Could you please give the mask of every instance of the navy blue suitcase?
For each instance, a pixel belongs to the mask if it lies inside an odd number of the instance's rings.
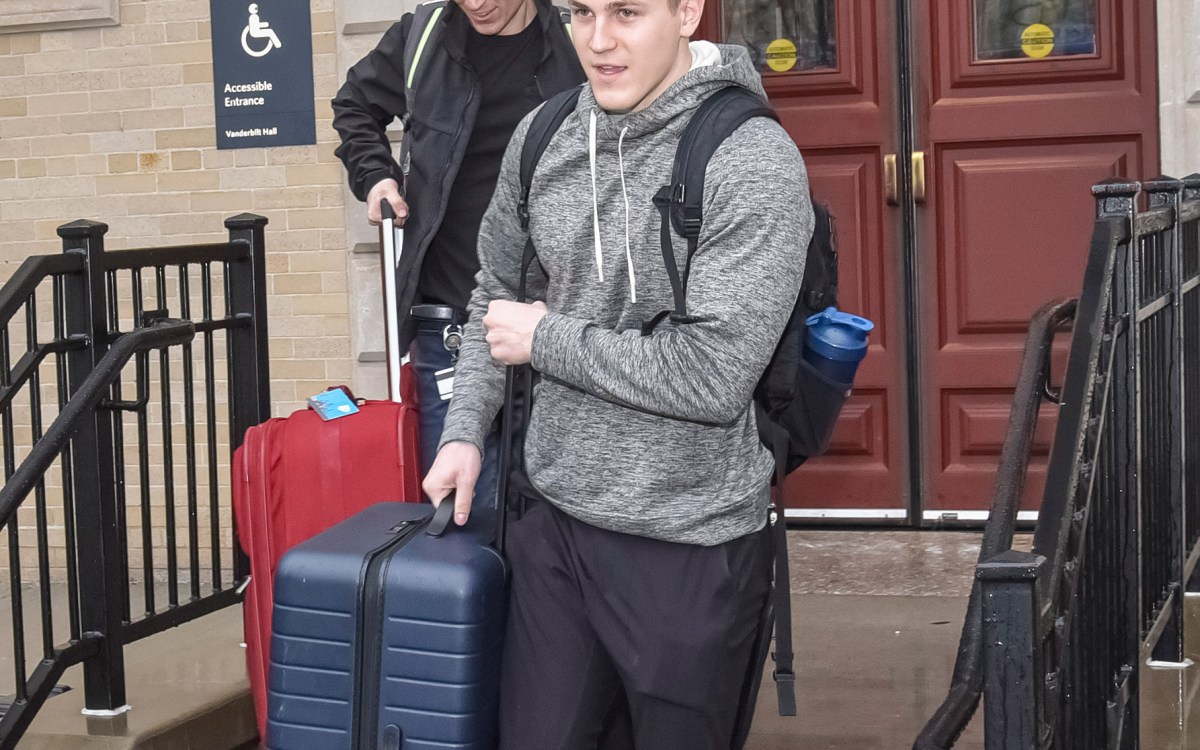
[[[369,508],[292,549],[282,558],[276,574],[269,681],[266,747],[272,750],[490,750],[496,748],[498,681],[506,607],[507,569],[501,554],[475,534],[455,527],[436,537],[429,534],[432,527],[446,528],[453,502],[444,502],[436,520],[430,504],[382,503]]]

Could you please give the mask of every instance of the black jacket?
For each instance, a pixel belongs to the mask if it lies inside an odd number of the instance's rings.
[[[360,201],[380,181],[391,176],[404,186],[410,213],[405,225],[398,303],[401,313],[400,346],[405,351],[413,336],[413,324],[407,313],[417,299],[421,262],[444,217],[449,191],[454,183],[475,122],[479,104],[478,80],[466,61],[465,48],[469,21],[453,1],[449,0],[421,56],[411,90],[406,92],[405,42],[414,24],[414,13],[407,13],[385,33],[378,46],[349,70],[346,81],[333,100],[333,125],[343,140],[335,152],[347,168],[351,190]],[[536,72],[537,89],[543,100],[584,81],[585,77],[558,11],[549,0],[534,0],[544,37],[543,56]],[[406,122],[405,147],[410,161],[406,184],[384,129],[397,116]]]

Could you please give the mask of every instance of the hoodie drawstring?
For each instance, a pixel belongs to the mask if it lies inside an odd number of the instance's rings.
[[[598,203],[596,179],[596,117],[594,110],[590,112],[589,133],[589,151],[593,200],[594,247],[599,281],[604,282],[600,231],[598,209]]]
[[[589,120],[589,153],[593,199],[593,222],[595,254],[599,281],[604,282],[598,203],[596,168],[596,112],[591,110]],[[623,127],[619,135],[618,142],[618,157],[625,216],[625,251],[629,281],[631,302],[637,303],[636,282],[630,244],[630,209],[627,189],[624,175],[623,154],[622,150],[624,137],[629,127]]]
[[[630,289],[631,302],[637,303],[636,284],[631,254],[629,234],[630,209],[624,174],[623,155],[622,151],[623,139],[628,130],[627,126],[620,131],[618,142],[619,169],[621,181],[625,212],[625,247]]]

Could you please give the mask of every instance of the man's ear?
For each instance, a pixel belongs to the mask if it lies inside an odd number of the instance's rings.
[[[680,0],[679,11],[681,19],[681,28],[682,36],[689,38],[695,33],[700,21],[704,7],[704,0]]]

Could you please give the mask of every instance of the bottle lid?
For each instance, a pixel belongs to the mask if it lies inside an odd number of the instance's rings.
[[[819,356],[829,360],[855,362],[865,357],[867,345],[867,333],[874,328],[873,322],[863,317],[839,311],[834,307],[829,307],[807,319],[809,329],[804,346]]]
[[[866,318],[838,310],[835,306],[830,306],[824,310],[809,317],[806,321],[807,325],[811,327],[824,323],[849,326],[865,333],[871,331],[876,326],[873,322]]]

